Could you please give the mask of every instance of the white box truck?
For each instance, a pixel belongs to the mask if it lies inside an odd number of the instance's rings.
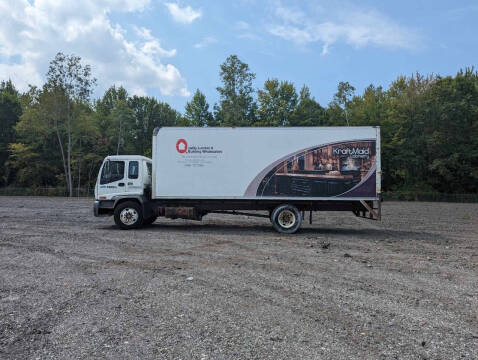
[[[136,228],[154,222],[158,216],[198,220],[210,213],[221,213],[268,217],[277,231],[284,233],[295,233],[299,228],[306,211],[312,221],[312,211],[350,211],[359,216],[380,220],[381,206],[380,127],[375,127],[215,128],[164,127],[154,129],[153,138],[152,159],[141,156],[126,155],[106,157],[99,172],[95,190],[94,216],[114,216],[115,223],[122,229]]]

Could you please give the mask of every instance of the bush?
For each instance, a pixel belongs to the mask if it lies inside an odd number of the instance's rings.
[[[402,191],[397,191],[393,192],[386,192],[382,193],[384,201],[418,201],[441,202],[450,202],[469,203],[473,203],[478,202],[478,194],[448,194],[433,192]]]
[[[62,197],[68,197],[68,192],[65,187],[31,187],[27,188],[11,187],[4,187],[0,189],[0,196],[39,196]],[[75,187],[73,197],[90,197],[94,196],[94,188],[80,188],[79,192]]]

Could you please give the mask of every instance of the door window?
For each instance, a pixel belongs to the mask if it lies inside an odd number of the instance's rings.
[[[101,175],[100,184],[106,184],[121,180],[124,178],[124,170],[125,166],[124,161],[106,161],[103,167]]]
[[[131,179],[138,179],[139,173],[139,165],[138,161],[129,161],[128,172],[128,178]]]

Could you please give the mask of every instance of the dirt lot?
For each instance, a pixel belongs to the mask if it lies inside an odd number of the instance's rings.
[[[314,225],[305,224],[299,234],[287,237],[274,232],[267,219],[210,215],[202,222],[161,220],[142,230],[121,231],[114,228],[112,218],[93,218],[91,200],[81,199],[0,197],[0,359],[131,358],[198,359],[478,359],[478,204],[412,203],[384,203],[382,224],[356,218],[350,213],[316,213]]]

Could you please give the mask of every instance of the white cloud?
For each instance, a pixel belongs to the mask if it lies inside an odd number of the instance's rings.
[[[258,35],[252,32],[244,32],[246,33],[242,33],[236,36],[238,37],[236,38],[243,39],[257,41],[259,41],[263,39]]]
[[[262,38],[254,32],[250,24],[244,21],[239,21],[235,23],[235,28],[239,33],[236,38],[258,41],[263,39]]]
[[[237,30],[241,31],[242,30],[249,30],[251,28],[250,24],[244,21],[238,21],[237,23],[236,21],[236,26],[235,26]]]
[[[271,24],[267,27],[267,31],[271,34],[300,45],[317,42],[322,44],[322,54],[327,54],[331,45],[341,41],[358,48],[368,45],[372,45],[390,48],[400,48],[411,49],[416,48],[421,38],[417,33],[398,24],[384,15],[376,11],[365,11],[353,9],[344,10],[322,9],[320,16],[312,16],[297,8],[288,8],[276,3],[274,18]],[[322,18],[322,21],[316,20]]]
[[[81,56],[84,62],[91,65],[101,90],[113,84],[122,85],[136,94],[145,94],[148,89],[158,88],[162,95],[176,95],[189,96],[185,81],[177,68],[173,65],[163,63],[161,59],[173,57],[176,53],[175,49],[167,50],[161,47],[159,40],[147,28],[134,28],[134,32],[128,32],[118,24],[113,23],[109,16],[114,9],[129,12],[142,11],[150,4],[150,0],[64,0],[60,2],[53,0],[36,0],[32,2],[25,0],[0,0],[0,12],[3,16],[0,25],[0,79],[11,78],[20,89],[25,90],[28,84],[40,85],[48,68],[48,64],[58,51],[68,54],[72,53]]]
[[[37,86],[42,84],[42,78],[35,67],[33,63],[19,64],[8,64],[0,63],[0,81],[10,79],[12,80],[16,88],[23,91],[27,90],[29,85],[37,85]]]
[[[156,55],[163,57],[174,57],[176,54],[176,49],[168,50],[164,50],[160,45],[159,41],[151,34],[151,30],[143,27],[139,28],[135,26],[133,28],[139,37],[144,40],[144,42],[141,47],[141,49],[145,54]]]
[[[302,22],[306,20],[306,16],[304,12],[302,10],[295,8],[291,8],[285,7],[278,5],[275,11],[277,17],[283,19],[284,21],[297,24]]]
[[[198,49],[203,48],[207,46],[212,44],[217,43],[217,39],[211,36],[209,36],[202,39],[202,40],[194,45],[194,47]]]
[[[191,23],[202,16],[202,10],[194,10],[191,6],[181,7],[175,3],[165,3],[171,15],[175,21],[182,23],[187,24]]]

